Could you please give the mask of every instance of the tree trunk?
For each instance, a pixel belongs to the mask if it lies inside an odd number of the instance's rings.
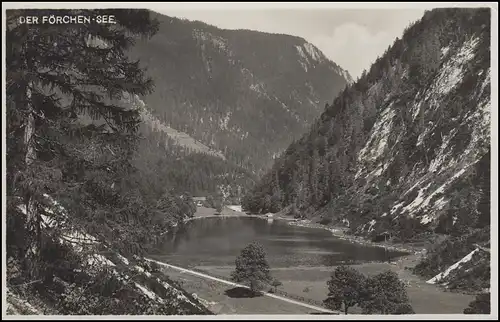
[[[26,230],[28,237],[27,250],[25,256],[25,266],[29,275],[33,278],[38,276],[38,274],[41,243],[40,236],[40,218],[36,208],[36,203],[29,186],[25,195],[26,217]],[[26,89],[26,109],[28,113],[25,124],[24,139],[25,150],[26,152],[25,156],[26,172],[31,172],[30,168],[36,158],[36,154],[34,141],[35,127],[35,121],[32,100],[32,89],[31,91],[32,82],[28,82]]]
[[[250,283],[250,288],[252,296],[253,297],[257,295],[257,282],[253,280],[251,280]]]

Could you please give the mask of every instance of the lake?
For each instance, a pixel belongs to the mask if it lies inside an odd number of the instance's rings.
[[[269,222],[265,219],[250,217],[235,217],[231,218],[208,218],[193,220],[187,223],[175,233],[170,233],[157,247],[157,251],[150,255],[159,260],[184,267],[191,266],[223,266],[232,265],[242,249],[250,243],[256,241],[262,244],[266,252],[268,262],[272,268],[300,266],[336,266],[342,263],[350,264],[372,261],[382,261],[404,255],[404,253],[386,250],[378,247],[370,247],[339,239],[326,230],[288,225],[285,221],[276,220]]]

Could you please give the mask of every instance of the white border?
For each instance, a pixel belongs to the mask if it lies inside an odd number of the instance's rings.
[[[287,9],[398,9],[425,9],[443,7],[488,7],[492,8],[491,33],[491,91],[492,95],[491,104],[491,135],[492,157],[491,188],[492,198],[491,210],[492,215],[491,226],[491,299],[493,304],[498,302],[498,199],[492,196],[498,196],[498,80],[498,2],[492,2],[414,2],[410,3],[402,2],[358,2],[351,3],[297,2],[290,3],[274,2],[243,2],[239,3],[231,2],[197,2],[183,3],[137,2],[49,2],[43,3],[27,2],[2,3],[2,40],[5,38],[6,22],[5,9],[46,9],[55,8],[59,9],[74,8],[145,8],[153,10],[179,9],[194,10],[242,10]],[[115,319],[134,320],[138,319],[161,320],[169,319],[190,320],[217,320],[236,319],[240,320],[261,319],[284,320],[292,319],[323,320],[339,319],[346,320],[360,319],[387,320],[396,320],[404,317],[402,316],[362,315],[229,315],[203,316],[57,316],[5,316],[6,304],[6,288],[2,287],[2,318],[11,320],[18,319],[28,320],[35,319],[75,320],[86,319]],[[492,305],[491,310],[491,315],[476,315],[472,316],[457,314],[418,314],[405,316],[404,319],[414,320],[419,319],[448,319],[467,320],[471,318],[476,319],[498,319],[498,305]],[[6,227],[4,223],[6,211],[6,184],[5,180],[6,168],[6,153],[2,153],[2,208],[2,286],[6,276]],[[6,102],[5,95],[5,59],[2,60],[2,115],[5,111]],[[6,147],[6,128],[5,117],[2,117],[2,152]],[[5,42],[2,41],[2,58],[5,56]]]
[[[181,9],[190,10],[247,10],[251,9],[255,10],[284,9],[383,9],[416,9],[460,7],[488,7],[493,8],[497,7],[497,2],[389,2],[339,2],[337,3],[329,2],[229,2],[132,2],[45,2],[10,2],[1,4],[3,8],[10,9],[46,9],[55,8],[59,9],[74,8],[86,9],[107,8],[145,8],[153,10],[163,10],[168,9],[177,10]]]

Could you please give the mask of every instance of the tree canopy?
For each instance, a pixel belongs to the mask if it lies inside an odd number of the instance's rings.
[[[363,309],[363,313],[368,314],[410,314],[414,313],[409,301],[405,285],[399,278],[396,272],[388,270],[385,272],[369,277],[364,284],[362,298],[360,305]]]
[[[232,280],[236,282],[241,282],[250,287],[251,291],[255,292],[260,290],[267,284],[271,283],[272,279],[270,272],[270,267],[266,259],[266,254],[262,245],[256,242],[253,242],[245,247],[235,261],[235,269],[231,275]]]
[[[361,296],[365,281],[365,276],[350,266],[338,266],[335,270],[331,277],[331,279],[327,281],[328,289],[328,298],[324,301],[325,305],[331,309],[339,310],[343,307],[345,314],[348,314],[348,309],[360,303],[362,299]]]

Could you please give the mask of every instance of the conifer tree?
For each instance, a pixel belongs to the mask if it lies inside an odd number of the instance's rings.
[[[270,268],[266,258],[266,254],[262,245],[257,242],[253,242],[245,247],[235,261],[236,268],[231,274],[231,279],[236,282],[241,282],[249,286],[251,291],[255,293],[262,289],[264,285],[272,283],[272,278],[270,272]]]
[[[137,132],[139,121],[139,111],[122,102],[125,95],[141,95],[149,93],[153,88],[153,83],[139,66],[139,62],[129,61],[125,52],[133,44],[135,36],[152,36],[157,30],[157,23],[150,19],[148,10],[59,10],[56,15],[79,16],[113,15],[117,24],[100,24],[94,23],[63,25],[50,23],[33,25],[19,24],[19,17],[28,15],[45,16],[55,15],[54,11],[32,10],[8,10],[7,15],[6,45],[8,130],[10,137],[8,149],[9,155],[9,196],[15,200],[23,199],[20,205],[26,212],[26,232],[29,237],[25,251],[25,269],[36,276],[41,245],[41,217],[46,199],[45,194],[54,195],[58,194],[72,200],[74,208],[69,219],[75,222],[97,222],[91,216],[102,216],[107,212],[106,204],[118,201],[113,184],[128,167],[127,163]]]

